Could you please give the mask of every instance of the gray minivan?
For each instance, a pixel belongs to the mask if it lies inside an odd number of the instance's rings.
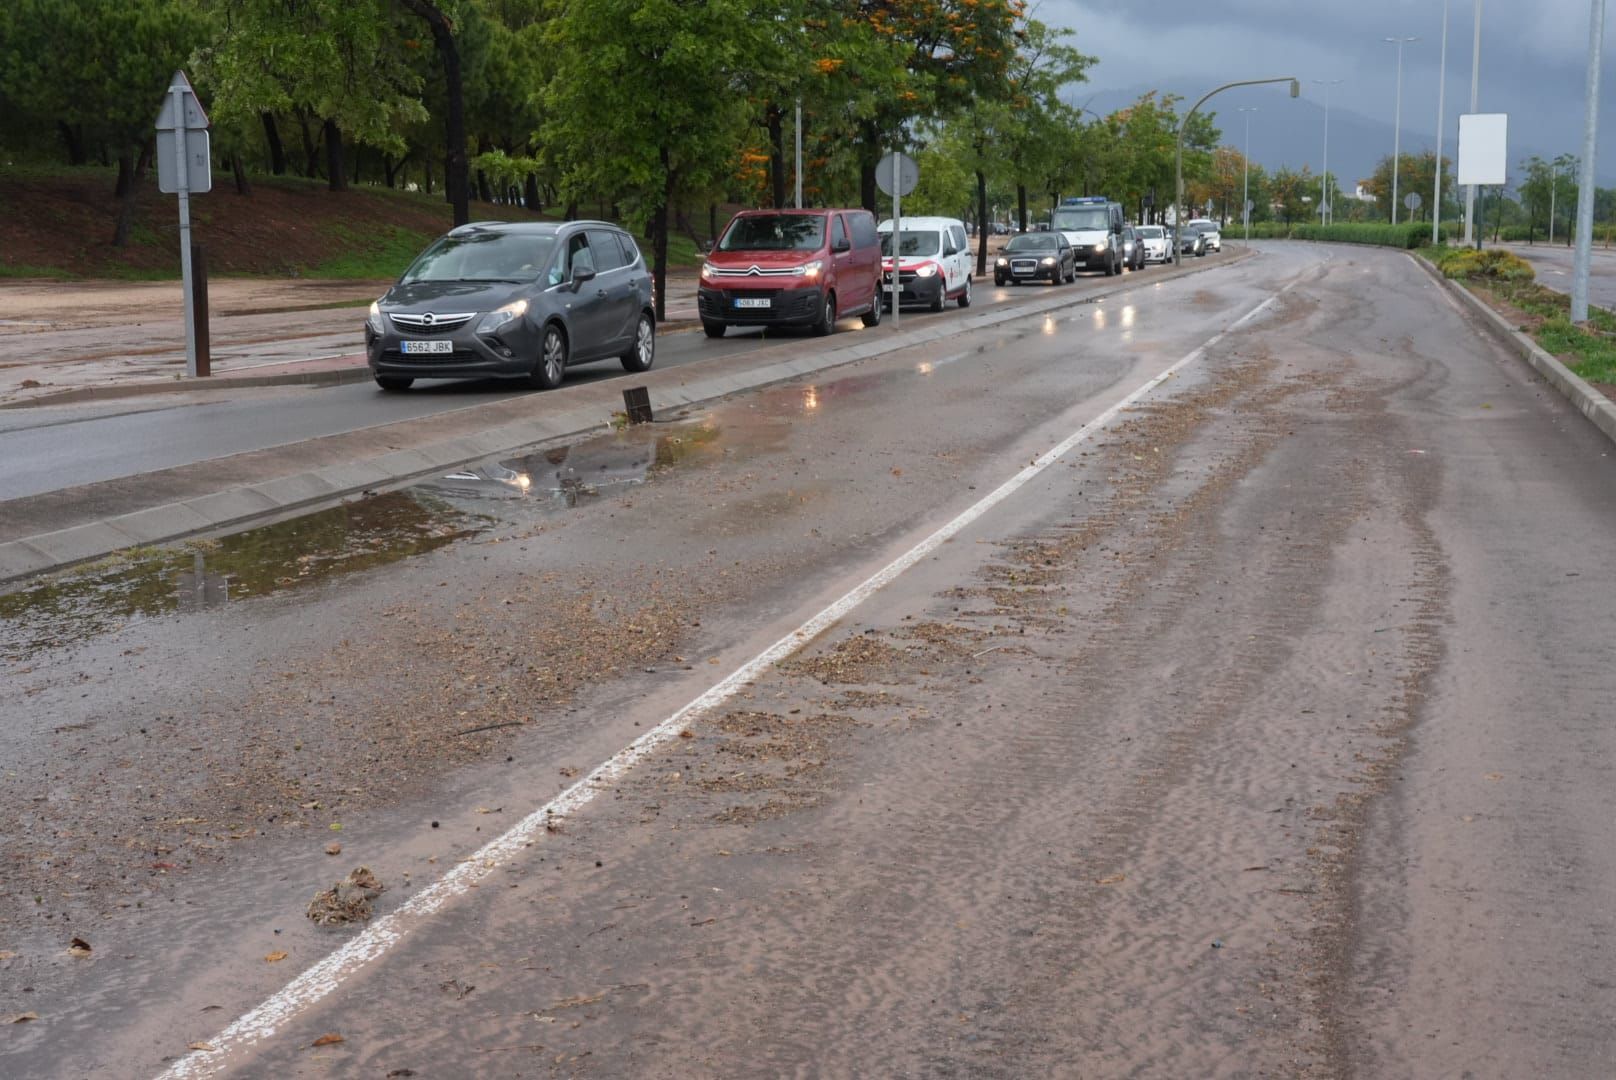
[[[457,227],[430,245],[368,312],[365,332],[368,361],[377,384],[386,391],[405,390],[418,378],[516,378],[539,390],[557,387],[569,365],[616,358],[630,372],[648,371],[655,359],[655,325],[652,278],[633,238],[606,221],[516,223],[480,222]]]

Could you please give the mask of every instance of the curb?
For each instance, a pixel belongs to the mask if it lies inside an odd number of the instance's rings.
[[[1435,266],[1426,260],[1411,254],[1410,258],[1484,322],[1485,326],[1504,344],[1510,347],[1609,439],[1616,443],[1616,403],[1590,385],[1459,282],[1445,278]]]
[[[367,363],[361,363],[354,366],[305,372],[288,372],[271,375],[230,375],[210,376],[204,380],[183,381],[179,379],[131,383],[123,385],[80,387],[0,404],[0,409],[16,409],[99,400],[109,400],[156,394],[284,385],[332,386],[367,381],[372,377]]]
[[[520,397],[422,418],[305,441],[290,449],[297,457],[329,459],[317,467],[245,483],[265,471],[260,463],[289,448],[275,448],[42,494],[0,505],[20,508],[12,519],[20,522],[39,506],[48,514],[66,507],[102,507],[115,511],[102,518],[0,542],[0,583],[89,561],[132,546],[153,545],[216,532],[333,503],[345,497],[400,485],[505,453],[597,432],[616,404],[621,386],[616,379],[579,385],[569,398],[564,387],[556,408],[539,417],[530,416],[531,397]],[[697,406],[898,351],[1117,295],[1141,285],[1119,282],[1113,287],[1075,297],[1065,292],[1027,302],[1002,305],[956,321],[927,325],[874,340],[856,338],[817,356],[803,357],[796,342],[716,359],[702,372],[699,364],[651,371],[643,380],[660,410]],[[436,421],[444,436],[418,445],[400,445],[396,432]],[[1215,270],[1256,256],[1243,253],[1213,264],[1179,271],[1170,280]],[[152,491],[179,496],[153,505],[139,505]],[[486,426],[456,431],[479,416],[490,421]],[[118,512],[120,504],[140,507]]]

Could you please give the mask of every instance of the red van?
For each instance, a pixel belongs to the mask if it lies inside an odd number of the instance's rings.
[[[721,338],[727,326],[805,326],[822,335],[831,333],[838,318],[859,314],[867,327],[879,324],[882,312],[880,288],[880,243],[873,214],[863,209],[795,209],[740,212],[729,222],[701,267],[697,306],[706,335]]]

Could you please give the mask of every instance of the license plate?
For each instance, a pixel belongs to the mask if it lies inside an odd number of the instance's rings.
[[[771,300],[768,298],[736,298],[734,302],[736,308],[757,308],[766,309],[771,306]]]
[[[453,352],[453,343],[448,340],[403,340],[401,344],[401,351],[406,354],[448,354]]]

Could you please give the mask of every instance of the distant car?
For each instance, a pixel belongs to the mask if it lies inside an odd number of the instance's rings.
[[[1139,242],[1135,227],[1129,224],[1124,224],[1122,232],[1122,245],[1123,263],[1130,270],[1142,270],[1145,264],[1143,247]]]
[[[995,284],[999,286],[1027,281],[1048,280],[1052,284],[1075,281],[1076,271],[1074,249],[1060,232],[1040,233],[1023,233],[1012,238],[996,260],[994,272]]]
[[[1182,228],[1175,227],[1168,230],[1174,235],[1178,253],[1201,257],[1205,256],[1207,249],[1205,236],[1201,231],[1186,224]]]
[[[1190,227],[1197,228],[1206,239],[1207,250],[1221,252],[1221,234],[1219,225],[1209,219],[1192,219],[1185,224]]]
[[[606,222],[576,221],[557,223],[479,223],[459,226],[432,243],[369,310],[365,328],[367,359],[377,385],[387,391],[404,391],[418,378],[514,378],[543,390],[557,386],[569,366],[616,357],[631,373],[649,370],[655,359],[654,295],[651,276],[631,235]]]
[[[991,235],[1007,235],[1010,231],[1008,225],[1000,222],[994,222],[991,226]]]
[[[1164,263],[1171,260],[1168,237],[1164,228],[1158,225],[1141,225],[1134,228],[1143,249],[1145,263]]]

